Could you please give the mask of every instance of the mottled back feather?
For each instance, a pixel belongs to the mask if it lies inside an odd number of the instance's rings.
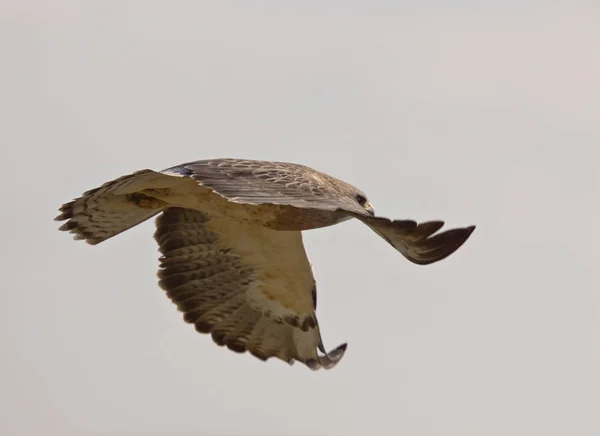
[[[176,166],[163,171],[164,174],[174,174],[192,178],[202,185],[208,187],[233,202],[251,204],[282,204],[302,208],[312,208],[330,211],[343,210],[361,215],[370,215],[356,200],[357,196],[367,198],[365,194],[354,186],[328,175],[305,166],[291,163],[233,159],[213,159],[192,162]]]

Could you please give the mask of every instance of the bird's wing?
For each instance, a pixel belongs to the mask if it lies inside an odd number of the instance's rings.
[[[97,244],[130,228],[150,218],[160,212],[165,205],[157,200],[148,199],[146,207],[139,207],[132,202],[130,196],[146,189],[159,188],[170,188],[183,182],[181,178],[172,177],[150,170],[141,170],[129,175],[123,176],[103,184],[99,187],[85,192],[78,198],[61,206],[60,213],[54,220],[59,221],[67,221],[58,229],[73,233],[75,239],[82,239],[93,245]]]
[[[345,343],[328,353],[324,349],[316,316],[316,288],[311,266],[305,252],[300,232],[279,232],[256,226],[241,224],[225,218],[215,218],[191,209],[168,208],[156,220],[157,229],[155,235],[161,254],[159,276],[159,284],[184,315],[184,320],[195,325],[197,331],[210,334],[216,343],[237,352],[249,352],[264,361],[273,356],[289,363],[300,361],[312,369],[331,368],[340,360],[346,347]]]
[[[305,166],[291,163],[234,159],[211,159],[182,164],[161,172],[165,174],[191,178],[220,195],[235,203],[288,205],[300,208],[310,208],[333,211],[341,210],[363,215],[369,215],[360,205],[344,194],[352,187],[344,182]]]
[[[372,217],[356,216],[409,260],[415,264],[426,265],[439,261],[449,256],[462,246],[474,230],[475,226],[447,230],[436,234],[444,225],[444,221],[433,221],[418,223],[412,220],[392,220],[380,217]]]

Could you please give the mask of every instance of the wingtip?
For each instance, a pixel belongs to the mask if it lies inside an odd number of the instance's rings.
[[[464,234],[465,232],[463,243],[468,239],[475,230],[476,229],[476,225],[472,225],[464,228]]]
[[[446,231],[449,234],[454,231],[455,231],[458,236],[457,240],[455,241],[454,245],[444,257],[442,258],[446,257],[455,252],[466,243],[466,241],[470,238],[471,234],[475,231],[476,227],[475,225],[471,225],[460,229]]]
[[[423,246],[429,257],[406,256],[410,261],[419,265],[427,265],[438,262],[448,257],[454,253],[464,245],[476,228],[475,224],[465,227],[451,229],[437,234],[425,240]]]
[[[325,369],[331,369],[335,367],[341,360],[345,353],[347,348],[348,343],[343,343],[334,349],[324,355],[319,357],[319,361],[320,365]]]
[[[463,241],[466,241],[476,229],[476,225],[472,225],[462,228],[463,237]]]

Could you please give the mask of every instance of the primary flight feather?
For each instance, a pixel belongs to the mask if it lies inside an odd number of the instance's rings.
[[[162,171],[142,170],[113,180],[62,206],[57,221],[66,221],[60,228],[93,245],[100,243],[158,214],[155,236],[161,255],[158,275],[160,286],[183,314],[186,322],[194,324],[197,331],[210,334],[216,343],[237,352],[248,352],[263,360],[276,357],[290,363],[300,361],[312,369],[331,368],[339,362],[346,348],[345,343],[330,351],[325,350],[316,315],[316,283],[302,241],[301,231],[329,226],[353,218],[359,219],[413,263],[424,265],[439,261],[453,253],[470,237],[475,225],[436,233],[445,224],[441,221],[417,222],[410,220],[391,220],[376,216],[366,194],[350,184],[308,167],[290,163],[234,159],[211,159],[186,163]]]

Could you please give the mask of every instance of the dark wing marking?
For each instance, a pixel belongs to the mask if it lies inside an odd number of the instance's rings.
[[[232,202],[252,204],[273,204],[288,205],[301,208],[313,208],[332,211],[343,210],[362,215],[369,215],[348,193],[364,194],[360,190],[340,180],[302,165],[280,162],[231,159],[214,159],[191,162],[176,166],[163,171],[164,174],[178,175],[193,178],[201,185],[209,188]]]
[[[324,349],[314,308],[314,279],[301,243],[300,232],[278,232],[262,228],[247,226],[221,219],[212,219],[204,213],[187,209],[169,208],[156,221],[157,229],[155,235],[161,254],[159,276],[159,284],[184,315],[184,320],[195,325],[197,331],[210,334],[216,343],[237,352],[248,352],[263,360],[275,357],[287,362],[301,361],[313,370],[334,367],[344,354],[345,343],[327,354]]]
[[[410,220],[392,220],[380,217],[357,217],[408,259],[412,262],[421,265],[427,265],[444,259],[461,247],[474,231],[475,226],[453,229],[434,234],[444,226],[444,221],[433,221],[420,223]]]

